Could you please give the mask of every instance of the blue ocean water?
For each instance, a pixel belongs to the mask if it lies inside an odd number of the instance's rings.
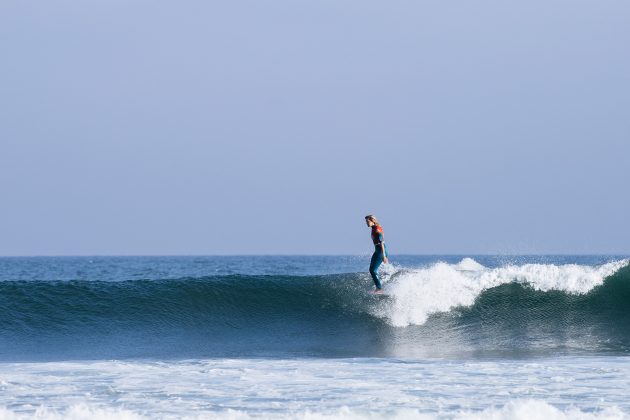
[[[385,296],[371,295],[372,282],[367,272],[370,255],[354,256],[35,257],[0,258],[0,408],[0,417],[85,418],[199,417],[270,418],[461,418],[492,417],[501,418],[626,417],[630,411],[628,354],[630,350],[630,269],[627,256],[391,256],[392,264],[382,266]]]

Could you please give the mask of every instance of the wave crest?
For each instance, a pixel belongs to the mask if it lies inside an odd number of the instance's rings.
[[[620,260],[598,266],[538,264],[512,265],[496,268],[486,268],[469,257],[456,264],[438,263],[425,268],[410,270],[403,269],[391,275],[385,287],[391,299],[386,303],[373,308],[372,314],[387,321],[390,325],[398,327],[424,324],[431,314],[449,311],[456,307],[473,305],[477,297],[487,290],[504,284],[515,283],[528,286],[535,290],[544,291],[556,290],[571,294],[584,294],[603,284],[605,279],[627,265],[630,260]]]

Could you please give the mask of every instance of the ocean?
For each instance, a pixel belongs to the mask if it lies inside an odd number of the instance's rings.
[[[630,268],[628,256],[427,256],[393,255],[381,269],[385,295],[371,295],[372,281],[367,271],[370,255],[354,256],[201,256],[175,257],[0,257],[0,419],[42,418],[85,419],[103,418],[354,419],[398,418],[441,419],[630,419]]]

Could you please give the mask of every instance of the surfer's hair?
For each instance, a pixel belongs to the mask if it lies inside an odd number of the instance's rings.
[[[377,225],[379,224],[377,219],[374,215],[370,214],[370,215],[365,216],[365,219],[371,221],[375,224]]]

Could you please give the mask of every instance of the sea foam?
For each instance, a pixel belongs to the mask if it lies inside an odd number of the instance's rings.
[[[609,407],[597,412],[583,411],[577,408],[559,409],[546,402],[537,400],[514,400],[502,407],[492,407],[479,412],[465,411],[450,413],[428,414],[416,409],[401,409],[373,412],[342,407],[336,411],[325,413],[307,410],[302,412],[280,413],[265,413],[264,418],[274,419],[319,420],[367,420],[384,419],[401,420],[405,419],[418,420],[450,419],[455,420],[622,420],[630,418],[617,407]],[[92,407],[86,404],[77,404],[62,410],[40,407],[33,413],[27,415],[15,412],[4,408],[0,408],[0,420],[24,420],[29,419],[54,420],[140,420],[154,418],[175,418],[177,417],[168,415],[136,413],[122,409]],[[196,415],[189,415],[177,418],[194,420],[206,419],[211,420],[246,420],[263,418],[258,414],[240,410],[229,409],[215,412],[202,412]]]
[[[627,392],[630,369],[625,356],[601,356],[492,361],[454,361],[435,359],[405,360],[374,358],[328,359],[219,359],[171,361],[91,361],[0,364],[0,419],[118,419],[163,418],[247,419],[251,418],[290,419],[474,419],[622,419],[630,413]]]
[[[519,283],[540,291],[557,290],[572,294],[584,294],[603,284],[604,280],[629,263],[628,259],[620,260],[597,266],[590,266],[571,264],[564,265],[540,264],[509,265],[496,268],[486,268],[472,259],[466,258],[457,264],[437,263],[425,268],[415,269],[402,269],[391,274],[391,266],[385,289],[390,298],[387,302],[372,308],[372,314],[384,319],[393,326],[400,327],[425,324],[429,315],[440,312],[446,312],[456,307],[471,306],[483,291],[506,283]]]

